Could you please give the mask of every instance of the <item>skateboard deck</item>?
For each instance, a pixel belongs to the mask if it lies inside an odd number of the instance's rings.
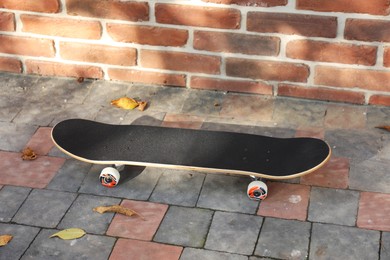
[[[277,138],[250,134],[214,131],[183,129],[151,126],[129,125],[113,125],[80,119],[70,119],[59,123],[52,129],[52,139],[57,147],[65,153],[79,160],[95,164],[131,165],[160,167],[246,175],[258,178],[275,179],[286,179],[298,177],[317,170],[329,160],[331,154],[331,150],[328,144],[322,140],[313,138]]]

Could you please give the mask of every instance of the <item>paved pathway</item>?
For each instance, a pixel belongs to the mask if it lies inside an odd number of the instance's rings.
[[[291,99],[151,86],[134,85],[94,81],[79,83],[75,80],[4,74],[0,74],[0,234],[11,234],[15,237],[8,245],[0,248],[0,259],[240,259],[383,259],[390,259],[390,133],[374,127],[378,125],[390,125],[390,108],[358,106]],[[268,199],[260,203],[248,200],[245,193],[249,179],[244,177],[210,174],[186,171],[134,167],[131,174],[142,173],[132,180],[125,180],[115,189],[104,188],[97,182],[101,166],[85,164],[67,157],[54,147],[50,139],[50,128],[57,122],[72,117],[92,119],[104,122],[126,124],[130,123],[234,131],[282,137],[313,136],[326,139],[334,150],[331,161],[316,173],[286,182],[268,182],[270,193]],[[112,107],[109,101],[125,95],[149,101],[147,111],[127,111]],[[139,212],[145,219],[92,212],[93,207],[120,203]],[[88,233],[81,239],[67,241],[48,237],[56,231],[72,227],[82,228]],[[20,152],[27,145],[39,154],[36,161],[21,161]]]

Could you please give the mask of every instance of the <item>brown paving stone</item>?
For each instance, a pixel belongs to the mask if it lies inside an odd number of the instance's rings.
[[[301,177],[301,184],[317,186],[333,188],[344,189],[348,188],[349,182],[349,159],[340,157],[332,157],[328,162],[328,163],[318,170],[314,172]]]
[[[185,128],[196,129],[200,129],[203,123],[204,119],[204,118],[196,116],[191,115],[177,114],[167,114],[164,119],[164,120],[161,125],[166,127]]]
[[[152,260],[172,260],[179,259],[183,249],[182,247],[162,244],[151,242],[139,241],[135,240],[123,239],[119,239],[115,246],[109,260],[133,259]]]
[[[35,188],[45,188],[66,160],[63,158],[40,156],[35,160],[31,161],[26,161],[22,160],[20,153],[2,152],[0,150],[0,167],[3,169],[0,172],[0,183],[6,185],[11,185],[28,187]]]
[[[268,196],[265,200],[261,202],[257,214],[261,216],[275,217],[278,218],[289,219],[306,220],[309,201],[310,187],[305,185],[274,182],[267,182],[268,190]]]
[[[358,215],[357,222],[357,227],[362,228],[385,231],[390,231],[390,194],[377,193],[363,192],[360,198]]]
[[[48,127],[40,127],[33,136],[27,144],[26,147],[30,147],[36,154],[41,155],[47,155],[52,148],[53,148],[54,144],[51,139],[51,132],[52,128]]]
[[[366,125],[366,116],[367,108],[364,107],[350,106],[330,105],[327,110],[327,113],[325,117],[325,127],[332,128],[355,129],[363,129]]]
[[[295,137],[309,137],[321,139],[324,139],[325,132],[323,128],[318,128],[312,127],[314,128],[298,128],[296,131]]]
[[[274,100],[265,98],[260,96],[234,95],[229,95],[224,98],[220,115],[224,117],[232,117],[238,120],[247,121],[247,120],[254,121],[271,121],[273,112],[274,104]]]
[[[120,214],[116,214],[111,224],[108,229],[107,234],[111,236],[115,236],[120,237],[151,241],[153,237],[159,226],[168,208],[167,205],[148,202],[134,201],[129,200],[125,200],[120,204],[123,206],[131,209],[142,215],[143,219],[141,217],[137,216],[128,217]]]

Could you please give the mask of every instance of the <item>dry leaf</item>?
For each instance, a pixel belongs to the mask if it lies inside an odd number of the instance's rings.
[[[84,77],[78,77],[77,80],[78,83],[83,83],[84,81]]]
[[[133,109],[137,107],[139,105],[137,101],[131,98],[127,97],[124,97],[114,100],[111,101],[111,105],[113,105],[119,108],[128,109]]]
[[[384,129],[385,130],[390,131],[390,126],[377,126],[376,128]]]
[[[143,101],[139,101],[141,102],[138,102],[138,108],[140,111],[144,111],[147,105],[147,102]]]
[[[29,147],[25,148],[22,152],[22,159],[25,160],[35,160],[37,157],[36,153],[30,148]]]
[[[68,228],[70,229],[65,229],[54,234],[50,236],[50,238],[58,236],[56,237],[58,237],[65,240],[70,240],[80,238],[86,234],[87,233],[83,230],[79,228]]]
[[[111,206],[102,206],[94,208],[93,210],[97,212],[103,214],[101,213],[109,212],[122,214],[128,216],[138,215],[140,217],[144,220],[146,219],[141,215],[133,210],[124,207],[120,205],[113,205]]]
[[[0,246],[4,246],[6,245],[12,240],[13,236],[9,235],[0,235]]]

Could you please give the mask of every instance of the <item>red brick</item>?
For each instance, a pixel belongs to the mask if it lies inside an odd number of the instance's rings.
[[[273,86],[264,83],[253,81],[236,80],[220,79],[203,77],[193,76],[191,79],[190,86],[191,88],[200,89],[218,90],[225,91],[240,92],[261,94],[268,95],[273,95]]]
[[[302,82],[306,82],[310,72],[308,66],[303,64],[282,62],[273,61],[255,60],[236,58],[227,58],[226,63],[226,72],[228,76],[268,80],[285,81]]]
[[[277,56],[279,53],[280,38],[276,37],[264,36],[252,35],[233,33],[218,32],[202,31],[196,31],[194,34],[194,47],[195,49],[212,51],[217,52],[221,52],[238,53],[258,55]]]
[[[187,5],[169,4],[156,4],[155,11],[156,19],[158,23],[172,24],[192,26],[207,27],[213,28],[236,29],[240,28],[241,15],[239,10],[231,8],[223,8],[207,7]]]
[[[327,0],[298,0],[296,5],[297,9],[309,10],[325,12],[332,12],[355,13],[363,13],[375,15],[388,15],[390,10],[390,2],[387,0],[369,0],[371,1],[363,0],[355,0],[352,2],[349,0],[335,0],[331,1]]]
[[[102,28],[100,22],[91,21],[87,21],[71,19],[61,18],[48,17],[29,15],[21,15],[21,19],[23,24],[23,32],[27,32],[39,34],[55,36],[76,38],[91,39],[100,39],[101,33]]]
[[[383,60],[385,68],[386,67],[390,67],[390,47],[386,47],[384,50],[384,55]]]
[[[390,71],[367,70],[359,69],[347,69],[337,68],[325,66],[317,66],[315,70],[315,84],[322,85],[341,87],[350,88],[358,88],[368,90],[389,91],[390,87]]]
[[[87,78],[100,79],[104,77],[101,68],[93,66],[83,65],[63,64],[63,63],[40,61],[32,60],[28,60],[25,62],[27,69],[27,73],[31,74],[35,74],[51,76],[58,76],[73,77],[80,78],[78,77]]]
[[[204,121],[204,118],[197,116],[192,115],[174,114],[166,114],[162,123],[161,126],[168,127],[179,128],[196,129],[200,129]]]
[[[0,184],[7,185],[21,186],[35,188],[45,188],[66,160],[63,158],[58,158],[43,156],[38,156],[36,160],[30,161],[23,161],[21,158],[21,154],[19,153],[4,152],[0,151],[0,165],[2,169],[0,172]]]
[[[332,62],[348,64],[368,65],[370,66],[375,65],[376,61],[377,47],[373,46],[360,45],[356,45],[343,43],[333,43],[320,41],[302,40],[296,40],[287,43],[286,56],[295,59],[300,59],[314,61],[328,62]]]
[[[150,84],[169,85],[182,87],[186,86],[186,76],[181,74],[172,74],[156,72],[139,70],[131,69],[115,69],[113,68],[108,70],[108,74],[110,79],[117,80],[134,82]]]
[[[221,4],[233,4],[245,6],[265,7],[284,6],[287,4],[287,0],[203,0],[201,1],[214,3]]]
[[[0,12],[0,31],[15,31],[15,18],[13,13],[4,12]]]
[[[188,39],[188,31],[179,29],[158,27],[152,26],[142,26],[119,24],[113,24],[109,23],[111,24],[107,24],[107,30],[109,34],[115,41],[122,42],[126,42],[142,44],[149,45],[172,46],[182,46],[186,44]]]
[[[247,21],[247,30],[252,31],[266,33],[279,33],[293,35],[299,35],[315,37],[335,38],[337,33],[337,17],[306,15],[301,14],[281,13],[248,12]]]
[[[147,50],[141,50],[140,62],[142,67],[149,68],[161,69],[194,72],[213,74],[219,74],[221,61],[219,57],[206,55],[195,54],[180,52],[161,51]]]
[[[344,189],[348,188],[349,182],[349,166],[350,166],[348,158],[332,157],[328,162],[328,163],[318,170],[310,174],[304,175],[306,176],[301,177],[300,183],[302,184],[316,186],[340,189]]]
[[[113,65],[130,66],[136,65],[136,58],[137,54],[136,49],[132,48],[120,47],[116,47],[105,45],[99,45],[79,43],[65,42],[60,42],[60,56],[64,59],[89,62],[111,64]]]
[[[51,13],[55,13],[59,12],[60,8],[60,4],[58,0],[1,0],[0,3],[0,8],[28,11],[38,12]]]
[[[102,18],[109,19],[117,19],[131,21],[145,21],[149,20],[149,6],[147,2],[126,1],[112,0],[67,0],[66,5],[68,14],[73,15]]]
[[[357,226],[360,228],[377,230],[384,231],[390,231],[390,194],[373,193],[367,192],[362,192],[360,198],[358,215],[357,222]]]
[[[22,71],[22,64],[20,60],[14,58],[4,57],[0,57],[0,70],[3,71],[15,73],[21,73]]]
[[[280,84],[278,88],[278,95],[281,96],[295,97],[302,98],[331,101],[344,102],[358,104],[364,104],[365,100],[365,96],[363,92],[348,91],[344,90],[334,89],[329,88],[309,87],[300,86],[285,84]]]
[[[282,183],[276,182],[267,182],[268,190],[268,195],[267,199],[261,202],[259,209],[257,214],[261,216],[272,217],[287,219],[295,219],[305,221],[307,217],[307,210],[309,202],[310,187],[305,185],[293,184]]]
[[[134,240],[124,239],[119,239],[116,244],[109,259],[112,260],[121,260],[136,259],[151,260],[155,259],[164,260],[179,260],[180,256],[183,249],[182,247],[170,245],[160,244],[152,242],[147,242]]]
[[[47,155],[50,151],[53,148],[54,144],[51,138],[51,132],[52,128],[48,127],[40,127],[26,145],[26,147],[28,147],[32,149],[37,155]]]
[[[376,105],[386,106],[390,106],[390,95],[386,96],[387,95],[372,95],[369,100],[369,104]]]
[[[345,27],[344,36],[346,39],[353,40],[357,40],[373,42],[373,41],[384,42],[390,42],[390,21],[382,20],[373,20],[351,19],[347,19]]]
[[[0,35],[0,52],[5,53],[20,55],[32,56],[47,57],[54,57],[55,53],[54,45],[54,41],[46,39],[42,39],[27,37],[20,37],[14,36]]]

